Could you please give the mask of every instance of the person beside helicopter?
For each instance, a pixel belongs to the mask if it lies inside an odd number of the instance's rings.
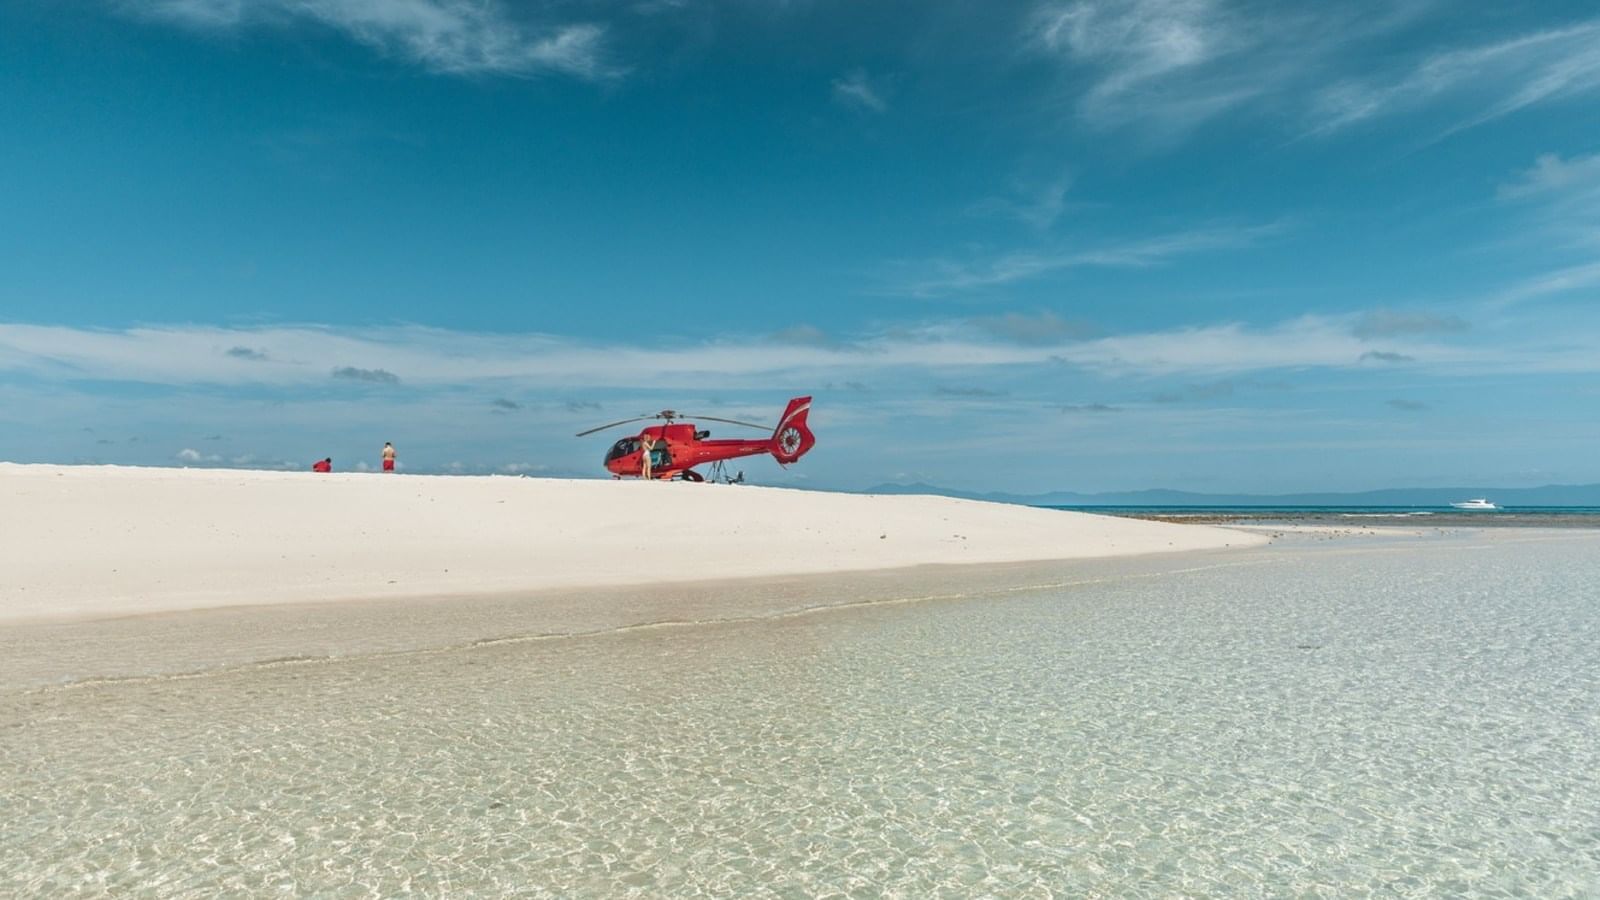
[[[641,448],[641,478],[648,480],[652,479],[653,455],[657,441],[653,436],[646,435],[641,438],[640,444]]]

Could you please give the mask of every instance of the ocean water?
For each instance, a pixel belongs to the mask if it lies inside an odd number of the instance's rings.
[[[1349,527],[1394,524],[1410,526],[1459,527],[1600,528],[1600,507],[1504,507],[1493,510],[1461,510],[1446,506],[1197,506],[1172,507],[1142,506],[1047,507],[1122,516],[1183,522],[1204,522],[1228,524],[1264,524],[1283,523],[1333,525]]]
[[[718,623],[687,623],[561,637],[3,692],[0,707],[0,896],[428,895],[885,897],[1376,896],[1592,897],[1600,886],[1600,534],[1510,533],[1285,545],[1088,583]]]

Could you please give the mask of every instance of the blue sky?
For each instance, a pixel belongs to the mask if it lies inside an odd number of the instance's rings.
[[[1600,480],[1600,15],[1587,3],[1471,8],[1440,2],[1289,4],[1180,0],[850,3],[738,0],[551,0],[17,0],[0,10],[0,459],[33,461],[306,467],[315,458],[374,465],[383,440],[395,441],[407,470],[595,475],[608,437],[571,438],[588,425],[664,407],[766,421],[794,394],[814,393],[818,449],[786,472],[767,460],[745,466],[759,481],[855,488],[893,480],[1010,491],[1171,488],[1271,492],[1441,484],[1522,485]]]

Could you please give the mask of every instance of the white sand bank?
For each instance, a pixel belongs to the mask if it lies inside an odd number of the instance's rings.
[[[242,605],[449,595],[835,572],[945,563],[987,563],[1105,557],[1261,544],[1266,537],[1217,527],[1180,525],[934,497],[854,495],[741,486],[623,481],[51,466],[0,464],[0,622],[113,616]]]

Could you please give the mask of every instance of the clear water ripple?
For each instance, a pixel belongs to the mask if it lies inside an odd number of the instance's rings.
[[[1265,553],[1260,564],[776,618],[266,667],[0,695],[0,894],[23,896],[391,895],[932,897],[1171,896],[1597,896],[1600,885],[1600,543],[1567,541],[1418,546],[1414,552]]]

